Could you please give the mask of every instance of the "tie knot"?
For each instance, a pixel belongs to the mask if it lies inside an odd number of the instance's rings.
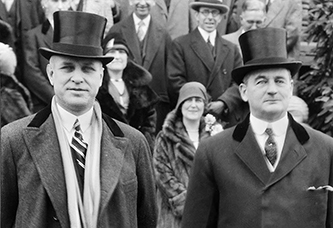
[[[271,128],[268,128],[264,131],[266,132],[268,136],[273,136],[273,132]]]
[[[81,130],[79,121],[77,118],[73,126],[75,130],[76,131],[80,131]]]
[[[139,27],[141,27],[145,25],[144,21],[142,19],[138,24]]]

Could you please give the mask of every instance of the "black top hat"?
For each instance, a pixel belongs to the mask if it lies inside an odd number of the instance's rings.
[[[240,67],[236,68],[232,71],[232,76],[234,80],[237,84],[241,84],[246,74],[252,71],[260,69],[271,68],[285,68],[289,70],[293,76],[297,73],[302,65],[300,61],[291,61],[287,59],[286,38],[286,30],[279,28],[259,28],[261,29],[250,30],[244,33],[239,37],[239,41],[243,55],[243,59],[244,65]]]
[[[195,0],[195,1],[190,3],[191,8],[197,11],[199,11],[199,8],[202,7],[206,7],[215,8],[219,10],[220,10],[221,14],[224,14],[228,12],[229,8],[229,7],[224,4],[223,5],[223,0]]]
[[[108,56],[104,56],[101,44],[102,42],[106,22],[106,18],[102,17],[98,15],[84,12],[72,11],[58,11],[53,14],[54,22],[54,31],[52,49],[46,48],[40,48],[39,51],[47,60],[53,55],[60,55],[73,57],[86,58],[100,60],[104,65],[112,61],[113,57]]]

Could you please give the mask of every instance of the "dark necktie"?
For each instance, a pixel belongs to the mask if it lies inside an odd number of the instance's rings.
[[[215,58],[215,54],[214,47],[211,42],[210,39],[210,37],[208,37],[207,41],[207,45],[208,45],[210,50],[213,57]]]
[[[272,165],[274,166],[275,163],[277,158],[277,149],[276,142],[274,140],[273,136],[273,132],[271,128],[268,128],[264,131],[267,133],[268,137],[268,138],[265,143],[265,148],[266,156]]]
[[[73,126],[75,131],[70,145],[73,158],[74,162],[75,160],[76,171],[80,179],[78,179],[79,184],[81,192],[82,193],[83,192],[84,180],[85,160],[88,145],[83,139],[80,126],[78,119],[74,122],[74,126]]]

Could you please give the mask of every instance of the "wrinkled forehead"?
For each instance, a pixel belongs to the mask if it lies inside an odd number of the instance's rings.
[[[285,68],[266,68],[262,69],[254,70],[246,74],[243,81],[245,82],[249,80],[251,78],[255,79],[258,77],[274,78],[277,77],[287,78],[291,80],[291,74],[289,70]]]
[[[74,57],[62,55],[53,55],[52,57],[51,55],[50,62],[52,64],[71,64],[88,65],[102,65],[102,63],[100,60],[89,58]]]

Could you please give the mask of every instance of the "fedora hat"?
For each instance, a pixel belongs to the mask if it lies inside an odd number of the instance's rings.
[[[221,14],[224,14],[228,12],[229,8],[229,7],[224,4],[223,5],[223,0],[195,0],[195,1],[190,3],[191,8],[197,11],[199,11],[199,8],[202,7],[216,8],[216,9],[220,10]]]
[[[232,72],[232,78],[237,84],[241,84],[246,74],[252,71],[260,69],[275,68],[285,68],[289,70],[293,76],[297,73],[302,65],[300,61],[291,61],[287,59],[286,38],[286,30],[279,28],[260,28],[258,29],[250,30],[244,33],[239,37],[239,41],[243,55],[243,59],[244,65],[234,69]]]
[[[106,22],[106,18],[100,16],[95,14],[75,11],[58,11],[53,14],[54,22],[54,31],[52,47],[51,49],[43,47],[39,49],[42,56],[49,60],[52,55],[58,55],[82,58],[86,58],[100,60],[105,65],[114,59],[112,56],[103,56],[102,41]]]

